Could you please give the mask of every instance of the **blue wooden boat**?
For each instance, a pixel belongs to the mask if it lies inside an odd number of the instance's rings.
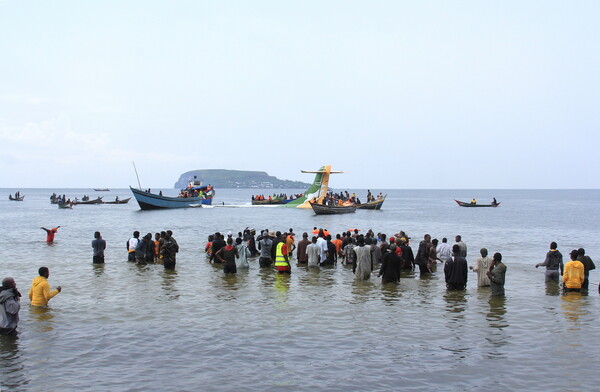
[[[166,209],[175,208],[180,208],[197,207],[198,204],[207,205],[211,205],[215,193],[214,189],[206,187],[198,188],[195,190],[203,190],[203,197],[170,197],[143,191],[135,188],[130,187],[131,190],[139,205],[142,210]]]

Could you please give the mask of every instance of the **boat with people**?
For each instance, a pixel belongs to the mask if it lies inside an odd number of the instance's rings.
[[[72,203],[74,204],[72,205],[88,205],[101,204],[103,203],[102,198],[103,197],[98,197],[98,198],[90,200],[79,200],[75,199]]]
[[[302,197],[303,193],[300,194],[289,196],[289,198],[287,194],[271,195],[267,196],[261,195],[253,195],[251,199],[252,205],[271,205],[286,204],[291,202],[301,197]]]
[[[22,196],[21,197],[20,192],[16,192],[14,198],[12,194],[9,194],[9,200],[14,201],[23,201],[25,196],[24,195]]]
[[[460,201],[455,199],[454,201],[461,207],[498,207],[501,203],[496,201],[495,197],[493,201],[491,204],[478,204],[474,198],[471,202],[466,202]]]
[[[169,209],[174,208],[186,208],[194,206],[198,204],[207,205],[211,205],[215,194],[214,188],[210,184],[206,186],[195,177],[188,184],[186,188],[180,190],[178,196],[174,197],[162,195],[162,191],[158,194],[152,193],[149,189],[145,191],[131,187],[130,188],[139,205],[141,210]]]
[[[101,192],[107,192],[111,190],[107,188],[106,188],[94,188],[94,191]]]
[[[322,204],[315,202],[310,202],[310,206],[311,206],[316,215],[330,215],[339,214],[354,213],[356,210],[356,205],[352,203],[346,203],[339,205],[334,205]]]
[[[106,201],[102,203],[105,204],[126,204],[130,201],[131,197],[124,199],[120,200],[117,195],[114,201]]]
[[[380,210],[384,201],[387,196],[387,194],[385,195],[377,198],[373,200],[366,203],[355,204],[357,209],[374,210]]]
[[[66,202],[64,203],[57,203],[59,209],[72,209],[73,204],[72,202],[66,203]]]

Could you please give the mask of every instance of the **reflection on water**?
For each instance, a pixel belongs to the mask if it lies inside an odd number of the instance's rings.
[[[557,296],[561,294],[562,292],[559,282],[555,281],[545,282],[545,289],[546,295],[551,296]]]
[[[103,263],[93,263],[92,266],[94,272],[94,276],[97,277],[99,277],[103,275],[104,273],[104,268],[105,264]]]
[[[288,293],[290,286],[291,274],[279,273],[274,273],[274,279],[275,283],[274,284],[275,291],[276,305],[282,305],[286,303],[288,298]]]
[[[170,300],[177,300],[180,295],[175,285],[177,282],[177,274],[176,270],[163,269],[161,273],[163,279],[161,286],[162,289],[165,293],[165,297]]]
[[[400,289],[399,284],[395,283],[386,283],[382,285],[382,301],[388,305],[392,305],[396,304],[400,301],[401,297],[401,293]]]
[[[29,313],[32,320],[36,332],[49,332],[53,330],[55,316],[51,308],[42,306],[29,306]]]
[[[561,296],[561,307],[566,319],[572,323],[568,328],[569,331],[578,331],[581,327],[580,318],[586,314],[585,309],[585,304],[586,302],[584,297],[581,293],[575,292],[568,292]]]
[[[0,335],[0,390],[18,390],[27,384],[28,380],[25,375],[24,371],[25,367],[21,355],[19,347],[19,337],[16,335]]]
[[[502,296],[491,296],[488,301],[489,305],[489,310],[486,316],[489,328],[485,336],[486,341],[489,343],[490,348],[487,352],[488,358],[506,358],[507,354],[505,348],[509,342],[509,338],[505,329],[510,327],[505,318],[506,310],[506,297]]]

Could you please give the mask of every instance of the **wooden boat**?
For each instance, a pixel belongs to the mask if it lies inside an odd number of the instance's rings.
[[[23,201],[25,196],[15,197],[12,196],[12,194],[9,194],[9,200],[16,201]]]
[[[351,205],[337,206],[332,206],[324,205],[316,203],[310,203],[311,206],[316,215],[324,215],[339,214],[354,213],[356,210],[356,205],[352,204]]]
[[[57,203],[59,209],[72,209],[72,207],[70,203]]]
[[[187,208],[197,204],[211,205],[215,194],[214,189],[206,187],[201,187],[187,188],[192,189],[203,190],[204,193],[202,197],[175,197],[163,196],[130,187],[131,190],[139,205],[142,210],[164,209],[177,208]]]
[[[359,209],[376,210],[380,210],[385,199],[387,195],[386,195],[381,198],[379,198],[373,201],[356,205],[356,208]]]
[[[110,191],[110,189],[106,188],[94,188],[94,191],[101,192],[101,191],[104,192]]]
[[[131,198],[131,197],[128,198],[120,200],[116,200],[112,201],[103,202],[103,204],[127,204]]]
[[[496,203],[488,204],[482,204],[467,202],[463,202],[455,199],[454,201],[460,206],[463,207],[498,207],[500,204],[500,202]]]
[[[86,205],[99,204],[103,204],[102,197],[98,197],[98,198],[92,200],[82,201],[73,201],[72,203],[75,205]]]
[[[252,205],[278,205],[283,204],[285,203],[285,199],[275,198],[275,199],[268,200],[270,199],[258,200],[252,200]]]

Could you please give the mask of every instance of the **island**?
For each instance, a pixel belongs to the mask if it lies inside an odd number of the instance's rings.
[[[245,171],[217,169],[204,169],[202,170],[194,170],[186,172],[180,175],[178,181],[174,184],[174,188],[179,189],[185,188],[191,180],[195,178],[204,182],[204,186],[209,184],[217,189],[230,188],[245,188],[268,189],[307,189],[311,184],[298,181],[282,180],[261,171]]]

